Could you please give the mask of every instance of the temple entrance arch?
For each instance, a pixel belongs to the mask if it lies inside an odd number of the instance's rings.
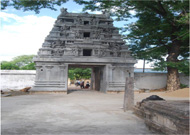
[[[105,86],[104,86],[106,82],[106,79],[105,81],[103,76],[105,76],[104,69],[106,65],[96,64],[90,63],[92,64],[81,63],[79,64],[73,63],[69,64],[68,65],[68,71],[70,67],[71,68],[91,68],[90,89],[93,90],[104,92],[105,92]]]
[[[124,91],[125,87],[125,78],[129,76],[134,77],[134,64],[136,63],[135,59],[130,56],[130,52],[124,41],[119,33],[118,29],[113,26],[113,19],[109,17],[107,13],[95,15],[97,14],[79,13],[68,13],[66,9],[61,9],[61,13],[58,17],[52,29],[49,34],[46,38],[42,46],[39,50],[38,54],[33,60],[36,65],[36,75],[35,84],[31,91],[62,91],[67,92],[68,88],[68,68],[73,66],[82,67],[88,67],[92,68],[92,88],[103,92],[112,91]]]

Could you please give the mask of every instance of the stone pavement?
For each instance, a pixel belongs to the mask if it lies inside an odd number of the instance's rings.
[[[17,134],[22,135],[41,134],[48,135],[83,134],[93,134],[97,135],[102,134],[126,135],[139,134],[153,134],[145,125],[143,120],[135,116],[131,111],[125,112],[122,110],[124,93],[114,94],[106,94],[95,91],[91,91],[74,91],[67,95],[60,93],[53,93],[25,95],[9,97],[2,97],[1,100],[1,131],[2,135],[12,135]]]

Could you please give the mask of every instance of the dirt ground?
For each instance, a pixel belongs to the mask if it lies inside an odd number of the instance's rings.
[[[135,102],[139,102],[143,100],[141,99],[145,99],[145,98],[150,96],[153,95],[157,95],[167,100],[189,100],[190,95],[189,94],[189,88],[182,88],[184,89],[180,89],[175,91],[170,92],[166,91],[156,92],[149,92],[145,93],[147,92],[142,93],[140,92],[135,92]]]
[[[68,135],[74,134],[81,135],[88,134],[101,135],[112,134],[117,135],[150,134],[154,134],[145,125],[143,120],[134,115],[131,111],[124,112],[122,108],[123,104],[123,93],[115,94],[107,94],[89,90],[87,91],[73,91],[69,94],[55,93],[51,93],[26,95],[3,97],[1,99],[1,131],[2,135],[12,135],[16,134],[23,135],[39,134],[48,135]]]
[[[118,93],[107,93],[107,94],[96,91],[88,90],[80,90],[78,87],[78,90],[70,90],[69,94],[57,93],[41,93],[22,95],[18,96],[1,97],[1,131],[2,135],[10,135],[17,134],[21,135],[26,134],[30,135],[33,134],[56,135],[69,134],[93,134],[97,135],[102,134],[115,134],[120,135],[147,134],[145,135],[157,134],[149,130],[145,125],[143,120],[134,115],[132,111],[123,112],[123,104],[124,92]],[[185,96],[189,93],[189,89],[184,89],[172,92],[155,92],[143,93],[135,92],[135,103],[139,102],[143,99],[152,95],[157,95],[167,100],[189,100],[189,96]],[[176,95],[181,95],[177,97]]]
[[[183,88],[185,89],[180,89],[175,91],[169,92],[165,92],[161,94],[161,96],[168,97],[177,97],[182,98],[180,97],[185,98],[189,98],[190,97],[189,92],[189,88]]]

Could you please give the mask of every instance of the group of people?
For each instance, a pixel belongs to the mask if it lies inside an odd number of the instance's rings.
[[[80,82],[81,81],[78,81],[74,84],[77,86],[81,85],[80,86],[82,90],[82,88],[87,88],[87,90],[90,86],[89,82],[87,81],[86,85],[84,85],[84,81]]]

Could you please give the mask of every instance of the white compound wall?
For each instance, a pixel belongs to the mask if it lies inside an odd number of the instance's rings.
[[[34,84],[36,72],[35,70],[1,70],[1,75],[0,82],[1,90],[5,91],[14,90],[18,90],[27,87],[32,87]],[[135,90],[144,89],[158,89],[162,88],[166,86],[167,74],[165,73],[136,73],[134,74],[135,86]],[[180,79],[181,83],[189,86],[189,76],[186,76],[182,74],[180,74]]]

